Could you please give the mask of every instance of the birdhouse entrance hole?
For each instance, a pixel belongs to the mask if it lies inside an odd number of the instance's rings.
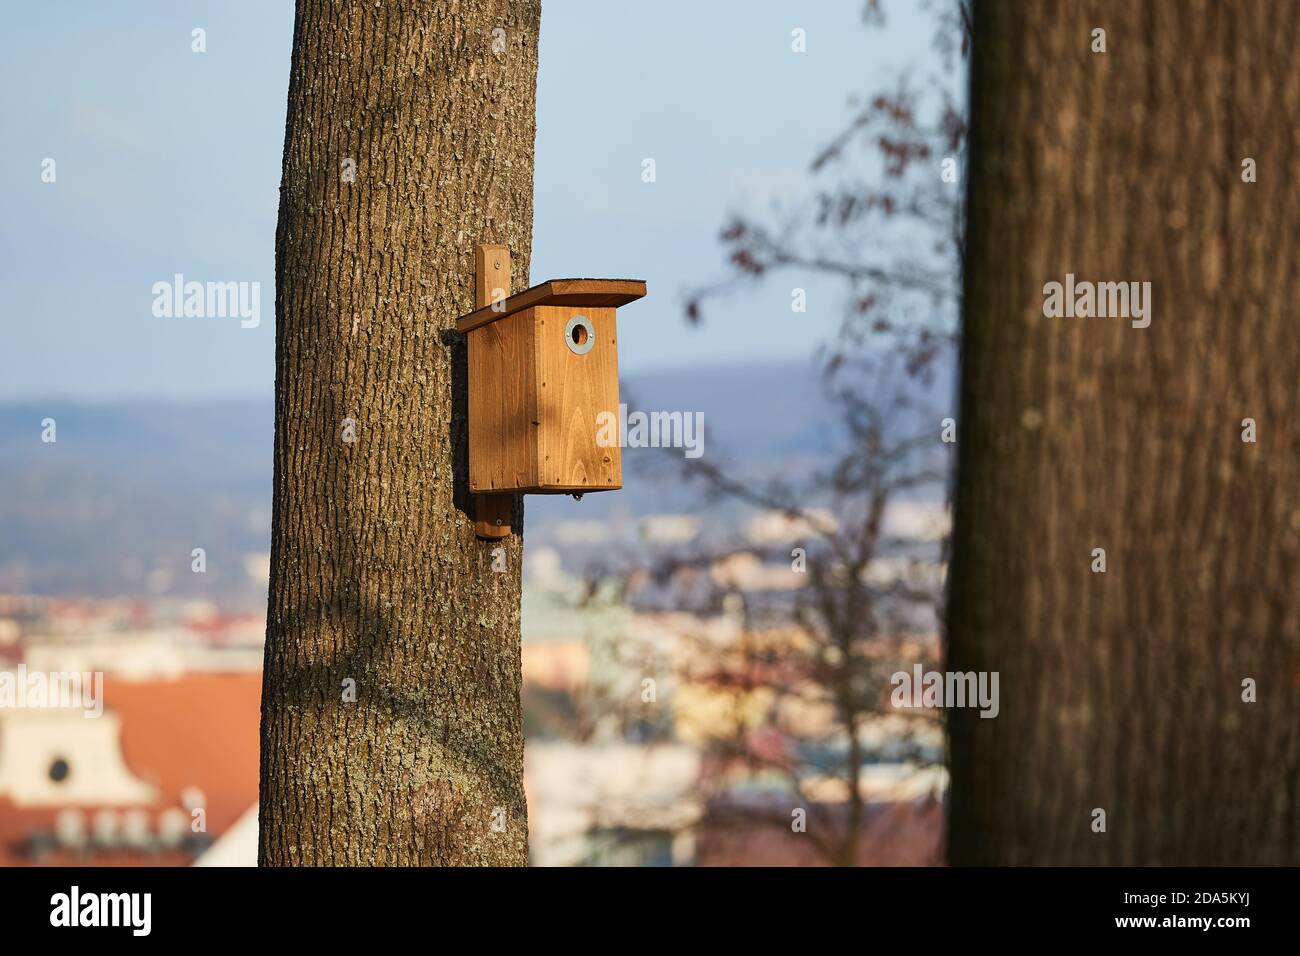
[[[568,321],[565,332],[567,346],[574,354],[582,355],[588,352],[594,343],[595,335],[594,327],[586,316],[577,315]]]

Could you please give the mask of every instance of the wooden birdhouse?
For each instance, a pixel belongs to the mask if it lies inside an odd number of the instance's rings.
[[[510,532],[510,509],[514,494],[580,494],[621,488],[621,455],[617,442],[598,443],[600,414],[619,415],[617,356],[617,308],[646,295],[646,284],[639,280],[599,279],[554,279],[511,296],[509,250],[503,245],[480,245],[476,252],[476,310],[458,319],[457,330],[466,336],[468,357],[469,488],[476,497],[476,530],[482,537],[503,537]]]

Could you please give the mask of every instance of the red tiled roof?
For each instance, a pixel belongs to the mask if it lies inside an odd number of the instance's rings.
[[[138,806],[154,821],[163,810],[181,806],[181,791],[194,786],[204,793],[207,835],[214,841],[258,800],[259,710],[261,678],[259,673],[193,673],[174,680],[132,681],[106,674],[104,685],[105,708],[121,715],[121,752],[132,774],[157,786],[159,794],[151,804]],[[16,807],[10,799],[0,796],[0,865],[186,865],[193,856],[180,850],[153,852],[114,850],[92,850],[85,854],[54,850],[34,861],[24,845],[30,833],[51,831],[62,807]],[[78,806],[89,820],[100,807]],[[138,809],[118,806],[114,810]]]

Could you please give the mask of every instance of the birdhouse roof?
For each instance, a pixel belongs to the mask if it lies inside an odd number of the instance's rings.
[[[587,307],[619,307],[647,295],[645,280],[616,279],[567,278],[549,280],[519,293],[510,296],[495,307],[488,305],[457,319],[457,331],[465,333],[526,309],[541,305]]]

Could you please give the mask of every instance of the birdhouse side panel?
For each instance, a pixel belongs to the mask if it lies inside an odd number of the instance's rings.
[[[470,490],[475,493],[529,489],[537,484],[538,443],[536,421],[537,399],[534,334],[534,324],[524,313],[504,318],[468,333],[469,435]]]
[[[621,459],[617,427],[619,405],[616,308],[603,307],[540,306],[530,311],[535,313],[534,333],[537,358],[538,433],[537,446],[540,490],[551,492],[613,490],[621,488]],[[605,428],[601,429],[602,413],[609,413]],[[614,439],[602,445],[597,436]]]

